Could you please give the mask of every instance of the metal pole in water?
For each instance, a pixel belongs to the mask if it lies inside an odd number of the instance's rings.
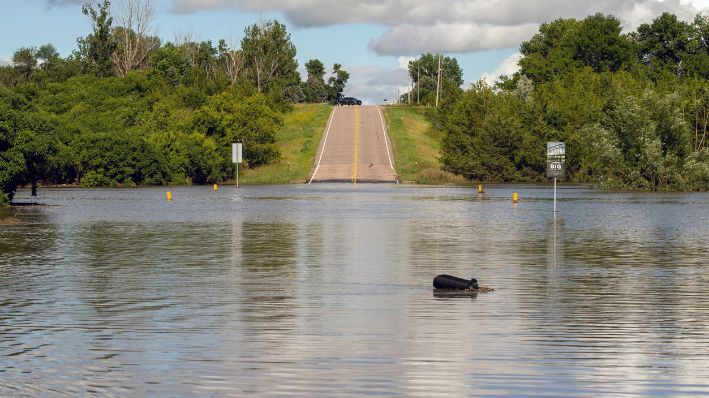
[[[553,201],[554,205],[554,213],[556,213],[556,183],[557,179],[558,178],[554,177],[554,197]]]
[[[232,162],[236,164],[236,186],[238,189],[239,185],[239,163],[241,163],[242,159],[242,143],[232,143]]]

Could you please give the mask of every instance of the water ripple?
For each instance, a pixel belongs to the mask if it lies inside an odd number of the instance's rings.
[[[447,397],[454,396],[692,396],[709,394],[709,301],[709,256],[705,244],[709,229],[709,194],[601,193],[582,188],[560,189],[559,216],[551,216],[548,188],[491,186],[482,197],[464,188],[419,188],[365,184],[243,188],[214,191],[200,187],[176,187],[168,204],[161,189],[41,190],[40,203],[51,205],[1,211],[0,224],[0,396],[365,396]],[[440,272],[473,277],[496,291],[467,297],[436,297],[430,288],[432,277]],[[517,190],[522,201],[515,207],[508,198]]]

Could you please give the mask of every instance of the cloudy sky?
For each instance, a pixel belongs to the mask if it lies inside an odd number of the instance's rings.
[[[689,20],[700,11],[709,12],[709,0],[433,0],[153,0],[157,11],[155,29],[162,40],[174,40],[176,34],[191,33],[195,39],[216,41],[221,38],[237,42],[245,26],[261,20],[277,19],[286,23],[297,48],[300,66],[312,58],[318,58],[328,65],[339,61],[352,75],[345,94],[359,97],[370,103],[378,103],[395,97],[398,88],[403,89],[407,86],[407,73],[403,68],[409,58],[426,51],[441,52],[458,58],[468,83],[483,78],[494,80],[498,76],[515,70],[520,42],[527,39],[536,32],[540,24],[561,17],[581,18],[597,12],[616,15],[629,30],[665,11],[673,12],[683,19]],[[7,64],[16,48],[52,43],[64,57],[76,48],[76,38],[87,34],[90,30],[90,22],[80,11],[83,0],[14,0],[2,2],[0,17],[0,64]]]

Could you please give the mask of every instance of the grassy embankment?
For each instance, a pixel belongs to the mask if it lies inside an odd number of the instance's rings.
[[[433,112],[432,108],[405,106],[388,106],[383,108],[388,130],[393,143],[397,172],[402,183],[412,183],[438,185],[453,184],[459,185],[470,184],[462,177],[443,170],[439,159],[442,139],[444,133],[433,125],[430,112]]]
[[[435,128],[431,120],[432,108],[420,107],[390,106],[383,108],[389,134],[393,143],[397,172],[402,183],[411,183],[436,185],[449,184],[470,184],[464,178],[442,170],[442,166],[439,157],[443,132]],[[312,169],[318,145],[333,106],[322,104],[296,104],[292,112],[284,116],[284,125],[278,133],[278,143],[282,156],[279,161],[258,168],[240,170],[240,184],[278,184],[301,183],[306,181]]]
[[[253,169],[240,169],[240,184],[277,184],[300,183],[305,182],[308,178],[314,162],[318,145],[332,108],[332,105],[320,104],[295,104],[293,110],[284,116],[284,124],[278,133],[277,141],[281,154],[281,159],[273,163]]]

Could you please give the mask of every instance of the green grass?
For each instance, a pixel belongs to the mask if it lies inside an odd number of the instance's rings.
[[[388,106],[383,108],[388,130],[393,143],[397,172],[402,183],[411,183],[437,185],[446,184],[470,184],[464,178],[443,170],[439,157],[442,139],[444,133],[435,127],[431,121],[433,109],[426,107],[396,106]]]
[[[252,169],[240,170],[240,183],[247,184],[277,184],[302,183],[306,181],[311,171],[315,158],[318,145],[332,108],[332,105],[320,104],[295,104],[293,111],[284,116],[284,125],[278,133],[277,140],[282,157],[276,162],[260,167]]]
[[[443,170],[439,159],[441,143],[444,133],[432,124],[433,109],[425,107],[389,106],[382,108],[393,145],[397,172],[402,183],[428,184],[432,185],[453,184],[461,185],[470,183],[463,178]],[[278,143],[282,156],[278,161],[258,168],[240,170],[240,184],[282,184],[306,182],[312,170],[318,145],[332,109],[332,105],[318,104],[296,104],[292,112],[284,116],[284,125],[278,133]]]

